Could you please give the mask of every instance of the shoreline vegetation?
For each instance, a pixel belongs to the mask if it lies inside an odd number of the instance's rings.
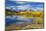
[[[36,28],[40,29],[38,28],[43,28],[44,22],[44,18],[43,20],[44,16],[44,12],[37,12],[39,11],[35,12],[29,11],[19,12],[6,10],[6,12],[5,10],[6,14],[5,12],[6,16],[14,16],[12,15],[17,16],[21,16],[27,18],[34,18],[34,22],[33,20],[34,24],[31,25],[31,22],[29,26],[29,24],[26,26],[23,25],[23,27],[21,26],[16,26],[15,24],[9,25],[11,26],[6,27],[6,30],[12,29],[13,31],[14,29],[17,30],[23,29],[21,30],[25,29],[38,29]],[[26,25],[26,24],[25,23],[25,25]],[[41,24],[41,25],[40,26],[40,24]],[[34,26],[35,25],[37,26]],[[30,28],[29,27],[30,25]]]
[[[22,12],[24,11],[20,12],[12,11],[6,10],[6,14],[5,12],[6,16],[13,16],[11,15],[20,16],[31,17],[43,17],[44,16],[44,12],[40,12],[36,11],[37,12],[27,11]]]

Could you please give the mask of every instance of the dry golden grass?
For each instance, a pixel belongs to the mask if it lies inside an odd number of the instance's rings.
[[[21,26],[16,26],[15,24],[9,25],[11,26],[6,27],[6,30],[11,29],[11,30],[15,30],[26,29],[33,29],[31,28],[38,29],[36,28],[40,29],[38,28],[43,28],[44,20],[43,18],[44,16],[43,17],[44,13],[42,12],[29,12],[27,15],[27,12],[26,12],[21,13],[23,12],[17,14],[18,16],[21,15],[24,17],[28,18],[32,18],[34,14],[35,17],[33,18],[35,18],[34,23],[36,24],[31,24],[23,27]]]

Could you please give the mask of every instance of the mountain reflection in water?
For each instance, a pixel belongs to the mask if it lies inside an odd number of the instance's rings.
[[[22,16],[6,16],[5,21],[6,21],[5,24],[7,26],[15,23],[15,25],[21,25],[29,23],[32,23],[33,19],[34,18],[26,18]]]

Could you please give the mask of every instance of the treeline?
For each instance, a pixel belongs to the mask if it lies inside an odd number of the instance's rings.
[[[15,15],[15,13],[19,13],[17,11],[13,11],[8,9],[5,9],[5,11],[6,17],[8,15],[12,16],[10,15]]]
[[[5,12],[7,13],[5,13],[7,17],[8,16],[11,15],[9,16],[16,15],[20,15],[31,16],[32,15],[34,17],[43,17],[44,15],[44,13],[42,12],[35,12],[29,11],[17,12],[16,10],[12,11],[14,10],[9,10],[7,8]]]

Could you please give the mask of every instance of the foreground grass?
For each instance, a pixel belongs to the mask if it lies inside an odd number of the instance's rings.
[[[8,30],[21,30],[32,29],[43,29],[43,24],[35,24],[27,25],[23,27],[17,26],[15,24],[10,26],[9,26],[5,29]]]

